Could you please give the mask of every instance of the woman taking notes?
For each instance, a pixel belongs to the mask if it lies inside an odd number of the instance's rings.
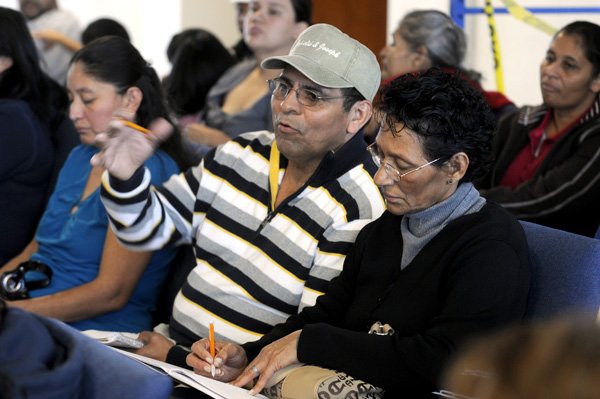
[[[270,397],[297,397],[293,387],[301,387],[310,398],[310,393],[329,395],[331,386],[351,388],[342,381],[361,380],[353,385],[357,395],[367,386],[379,387],[365,391],[389,398],[411,398],[424,397],[438,388],[438,379],[445,363],[465,340],[475,335],[521,319],[524,314],[529,283],[527,243],[519,222],[500,207],[483,199],[471,182],[486,173],[492,137],[493,117],[481,94],[460,77],[433,69],[420,75],[407,74],[393,81],[382,91],[381,129],[370,151],[379,168],[374,179],[386,198],[387,211],[361,231],[339,277],[333,280],[327,293],[318,298],[316,305],[293,316],[257,341],[240,346],[217,341],[215,361],[209,354],[207,340],[198,341],[186,361],[199,373],[208,374],[213,363],[216,367],[216,378],[242,386],[258,378],[252,391],[259,392],[266,386]],[[281,380],[268,380],[285,366],[312,365],[297,367]]]

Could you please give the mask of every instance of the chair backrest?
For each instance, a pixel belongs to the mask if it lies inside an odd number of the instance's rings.
[[[162,323],[169,323],[170,321],[174,301],[177,294],[183,285],[192,269],[196,266],[196,259],[192,244],[179,246],[176,255],[169,265],[169,271],[163,284],[156,308],[153,314],[153,326]]]
[[[571,233],[528,222],[521,221],[528,241],[531,267],[531,284],[526,315],[528,319],[548,318],[569,312],[597,314],[600,307],[600,240]]]

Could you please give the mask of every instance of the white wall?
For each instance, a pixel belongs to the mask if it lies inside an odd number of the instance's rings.
[[[505,92],[517,105],[534,104],[541,104],[541,95],[539,87],[539,67],[551,39],[549,35],[517,20],[509,14],[495,14],[496,28],[498,32],[504,78]],[[483,86],[490,90],[496,90],[496,84],[488,25],[484,14],[465,16],[465,31],[468,37],[468,50],[465,65],[484,74]],[[520,0],[516,0],[519,5],[533,7],[600,7],[600,0]],[[600,24],[600,13],[591,14],[536,14],[536,16],[554,27],[559,28],[575,20],[582,19]],[[398,22],[406,12],[415,9],[413,2],[396,0],[389,0],[388,5],[388,26],[390,33],[396,28]],[[448,13],[450,1],[446,0],[420,0],[417,8],[434,8]],[[484,7],[484,0],[467,0],[466,5],[470,7]],[[496,7],[504,6],[499,0],[494,0],[492,4]]]
[[[219,37],[225,45],[230,46],[240,38],[235,19],[234,5],[228,0],[59,0],[59,6],[74,13],[80,21],[83,27],[97,18],[106,17],[114,18],[126,27],[134,44],[148,61],[152,63],[160,76],[168,73],[170,66],[166,57],[166,49],[172,35],[185,28],[192,27],[200,27],[209,30]],[[18,9],[18,0],[0,0],[0,6]]]
[[[152,62],[160,74],[168,73],[169,67],[166,57],[166,47],[172,35],[184,28],[195,26],[211,30],[229,47],[240,38],[235,21],[234,8],[230,0],[59,0],[60,6],[71,11],[80,18],[83,26],[95,19],[104,16],[115,18],[125,25],[131,34],[133,42],[147,59]],[[539,66],[550,40],[550,36],[527,25],[506,14],[496,14],[496,22],[503,65],[505,92],[518,105],[541,103],[541,96],[538,83]],[[494,90],[496,85],[488,26],[484,15],[467,15],[464,27],[468,37],[468,50],[465,65],[482,73],[484,77],[483,84],[486,89]],[[449,13],[450,0],[421,0],[417,2],[405,0],[388,0],[388,30],[391,34],[404,14],[416,8],[415,3],[420,9],[433,8]],[[600,0],[516,0],[522,6],[543,7],[577,6],[582,7],[600,7]],[[600,24],[600,14],[537,14],[540,18],[557,28],[577,19],[586,19]],[[18,9],[17,0],[0,0],[0,5]],[[469,7],[483,7],[485,0],[465,0]],[[493,0],[494,6],[502,6],[501,0]]]

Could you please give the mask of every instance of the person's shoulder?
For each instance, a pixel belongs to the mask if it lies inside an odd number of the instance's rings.
[[[4,98],[0,100],[0,112],[3,114],[13,115],[16,113],[24,114],[25,116],[29,116],[33,117],[34,115],[32,110],[29,104],[25,101],[18,99]]]
[[[384,210],[381,215],[368,223],[362,228],[358,235],[364,238],[373,235],[379,236],[381,231],[387,231],[391,228],[392,229],[400,228],[400,224],[403,217],[402,215],[397,215],[393,214],[387,210]]]
[[[226,70],[213,86],[211,89],[211,92],[218,92],[221,90],[225,90],[230,88],[230,85],[234,85],[236,84],[250,74],[252,70],[256,68],[258,62],[253,58],[248,58],[250,59],[243,60],[236,63]]]
[[[27,22],[32,30],[43,29],[53,29],[64,33],[68,33],[70,37],[75,33],[79,33],[81,26],[76,16],[68,10],[56,8],[58,9],[49,10],[33,20]]]
[[[22,134],[26,132],[38,131],[42,131],[42,127],[39,120],[28,103],[22,100],[12,99],[0,99],[0,120],[2,120],[0,131],[13,134],[16,129]]]
[[[516,217],[501,206],[491,201],[487,201],[480,211],[466,216],[473,216],[464,221],[469,224],[473,235],[482,238],[504,241],[514,241],[515,237],[520,240],[524,240],[523,229],[519,221]]]
[[[224,158],[228,158],[232,163],[234,159],[246,157],[250,156],[250,154],[258,154],[267,160],[269,159],[272,145],[274,141],[274,135],[272,132],[265,130],[243,133],[221,145],[215,149],[213,156],[207,156],[211,159],[217,159],[224,160]],[[205,162],[207,158],[205,157]]]
[[[252,58],[247,58],[236,63],[229,68],[225,73],[233,75],[244,73],[248,73],[254,69],[257,65],[256,59]]]
[[[71,12],[65,9],[61,8],[55,8],[44,13],[38,18],[44,18],[49,21],[56,21],[60,22],[64,24],[74,24],[79,25],[77,17]]]
[[[73,148],[70,152],[63,168],[67,168],[75,164],[80,164],[84,162],[88,162],[94,154],[98,152],[98,148],[88,145],[83,144],[79,144]]]
[[[267,130],[258,130],[260,131],[247,132],[241,134],[224,144],[221,148],[228,149],[232,146],[239,146],[243,147],[252,146],[261,146],[270,148],[272,146],[274,139],[274,133]]]

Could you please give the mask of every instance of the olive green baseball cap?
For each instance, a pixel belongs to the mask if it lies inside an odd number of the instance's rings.
[[[293,45],[288,55],[265,58],[261,64],[264,69],[282,69],[288,65],[292,66],[318,85],[330,88],[346,88],[353,87],[368,100],[372,101],[379,87],[381,78],[380,68],[375,55],[365,46],[330,24],[315,24],[303,31]]]

